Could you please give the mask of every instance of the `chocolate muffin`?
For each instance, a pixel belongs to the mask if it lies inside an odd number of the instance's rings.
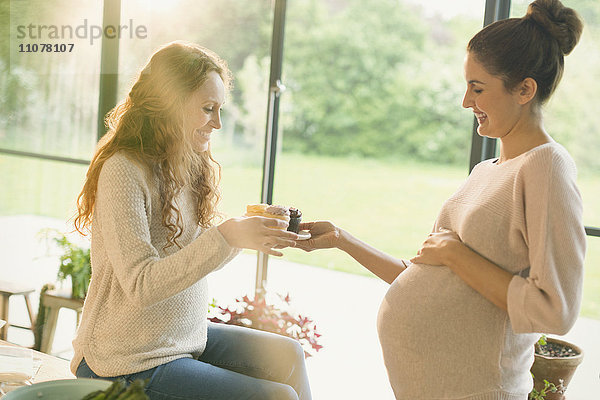
[[[302,213],[299,209],[293,207],[289,207],[290,217],[289,225],[287,230],[296,233],[300,232],[299,231],[299,225],[301,221]]]

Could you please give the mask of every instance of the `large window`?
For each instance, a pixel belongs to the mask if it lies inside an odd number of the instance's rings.
[[[463,62],[467,39],[481,28],[484,4],[479,1],[463,2],[465,7],[449,7],[447,2],[395,2],[376,0],[365,7],[362,1],[331,2],[306,1],[290,2],[288,9],[283,70],[287,90],[284,94],[280,117],[282,153],[278,161],[274,201],[294,205],[303,210],[306,219],[330,219],[370,243],[396,256],[408,258],[413,255],[429,232],[442,202],[455,190],[468,173],[467,158],[473,114],[460,106],[464,91]],[[368,274],[361,266],[339,251],[306,253],[290,250],[285,255],[299,262],[353,273]]]
[[[63,0],[52,3],[15,1],[2,2],[2,13],[10,24],[5,25],[0,62],[0,148],[53,157],[88,159],[96,141],[97,106],[99,89],[100,41],[90,38],[89,26],[102,26],[102,4],[94,1],[77,2]],[[66,219],[73,211],[74,199],[80,187],[86,167],[1,154],[0,159],[0,176],[3,184],[0,193],[0,214],[40,214]],[[51,25],[58,27],[54,34],[66,40],[48,40]],[[51,51],[42,47],[42,43],[52,43]],[[74,44],[63,49],[60,44]]]

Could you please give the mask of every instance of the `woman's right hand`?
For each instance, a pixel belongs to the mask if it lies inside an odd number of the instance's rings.
[[[229,245],[233,247],[257,250],[270,255],[279,256],[284,254],[273,249],[273,247],[283,248],[286,247],[294,247],[297,239],[298,235],[292,232],[286,231],[288,224],[282,220],[257,216],[250,217],[232,218],[225,221],[217,227]]]
[[[314,222],[306,222],[299,225],[299,230],[306,230],[310,232],[311,238],[307,240],[297,241],[295,247],[309,252],[317,249],[334,248],[338,247],[339,237],[340,239],[341,230],[331,222],[327,221],[316,221]]]

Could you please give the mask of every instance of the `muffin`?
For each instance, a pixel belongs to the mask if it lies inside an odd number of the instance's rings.
[[[258,204],[251,205],[247,205],[246,209],[246,216],[261,216],[270,218],[274,218],[283,220],[289,223],[290,221],[290,211],[288,207],[278,205]]]
[[[298,209],[294,207],[289,207],[290,218],[289,225],[287,229],[289,231],[293,231],[291,232],[298,233],[299,231],[299,225],[301,221],[302,217],[302,212]]]

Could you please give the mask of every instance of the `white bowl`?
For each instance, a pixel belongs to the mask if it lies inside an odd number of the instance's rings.
[[[81,378],[77,379],[70,379],[50,381],[38,383],[28,386],[22,387],[10,392],[1,398],[3,400],[37,400],[41,399],[64,400],[79,400],[90,393],[99,390],[106,390],[113,382],[107,380]]]

